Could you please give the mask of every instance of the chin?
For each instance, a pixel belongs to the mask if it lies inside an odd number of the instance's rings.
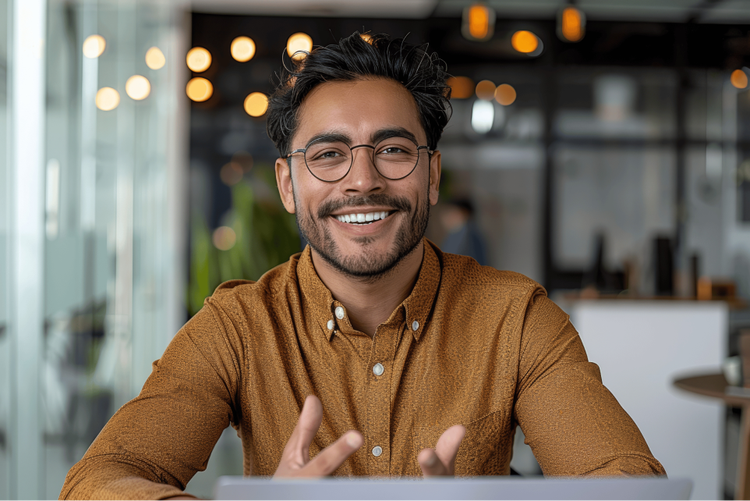
[[[394,242],[389,245],[389,250],[382,252],[375,252],[371,249],[362,249],[358,252],[344,256],[338,253],[326,252],[332,249],[318,249],[311,245],[316,252],[331,266],[340,272],[354,278],[376,280],[388,275],[396,270],[403,259],[414,252],[418,247],[420,240],[410,249],[401,248]]]

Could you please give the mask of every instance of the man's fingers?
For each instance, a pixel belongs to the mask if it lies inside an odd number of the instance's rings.
[[[443,476],[448,474],[445,466],[439,458],[434,449],[428,448],[430,449],[423,449],[419,454],[417,458],[423,473],[424,477],[435,476]]]
[[[300,467],[308,462],[309,456],[309,447],[316,435],[322,421],[322,405],[319,399],[313,395],[309,395],[306,399],[297,424],[285,448],[283,455],[284,457],[297,463]]]
[[[418,460],[424,476],[438,476],[453,475],[455,468],[455,459],[461,443],[465,435],[465,428],[461,425],[455,425],[444,432],[439,439],[435,449],[423,449],[418,456]]]
[[[458,450],[465,435],[466,431],[464,425],[454,425],[445,431],[441,436],[436,445],[436,453],[439,458],[448,468],[450,470],[449,474],[453,474],[455,464],[455,460]]]
[[[300,471],[298,476],[312,477],[327,476],[332,474],[348,458],[361,447],[364,441],[362,436],[359,432],[351,430],[347,432],[343,435],[335,442],[324,449],[303,468]]]

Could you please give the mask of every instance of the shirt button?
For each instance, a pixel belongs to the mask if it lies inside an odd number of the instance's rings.
[[[344,318],[344,311],[343,307],[339,306],[335,308],[335,313],[336,317],[340,320]]]
[[[372,370],[375,376],[381,376],[384,372],[384,367],[381,363],[377,363],[373,366]]]
[[[372,453],[375,457],[379,457],[382,453],[382,449],[380,446],[376,446],[372,449]]]
[[[327,329],[329,330],[333,329],[334,325],[334,321],[333,320],[329,320],[327,323]]]
[[[413,331],[415,331],[419,329],[419,325],[420,325],[418,321],[416,319],[414,322],[413,320],[412,327]]]

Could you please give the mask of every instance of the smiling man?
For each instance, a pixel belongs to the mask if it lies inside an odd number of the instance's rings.
[[[380,34],[365,42],[357,32],[333,45],[317,48],[283,78],[269,105],[268,132],[281,154],[275,165],[279,193],[287,211],[294,213],[309,247],[255,282],[237,280],[221,285],[201,310],[179,332],[153,370],[140,395],[117,412],[82,459],[68,474],[61,498],[178,497],[196,471],[204,469],[216,441],[227,426],[234,425],[243,441],[245,474],[282,476],[335,476],[508,475],[514,432],[519,424],[546,475],[664,474],[632,420],[602,384],[598,367],[589,361],[568,316],[552,303],[538,284],[520,275],[480,266],[470,258],[443,253],[424,237],[431,205],[437,204],[442,162],[437,144],[451,112],[444,65],[434,54]]]

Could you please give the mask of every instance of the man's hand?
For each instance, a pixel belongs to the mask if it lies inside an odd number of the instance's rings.
[[[322,420],[323,411],[321,401],[316,397],[310,394],[306,399],[297,424],[283,452],[280,463],[273,478],[294,477],[320,477],[330,475],[352,454],[363,445],[363,437],[358,431],[348,431],[335,442],[323,450],[313,459],[309,460],[309,447],[318,430]]]
[[[460,425],[455,425],[446,430],[441,436],[436,445],[435,449],[428,448],[421,451],[418,456],[418,461],[425,477],[434,476],[453,476],[455,468],[455,461],[457,453],[466,431],[464,426]]]

